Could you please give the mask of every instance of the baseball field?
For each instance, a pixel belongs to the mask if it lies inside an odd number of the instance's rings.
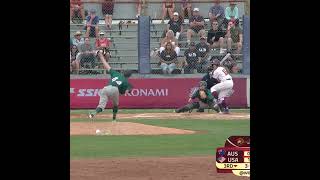
[[[236,135],[250,135],[250,109],[233,109],[228,115],[209,112],[199,113],[195,111],[191,113],[173,113],[173,109],[128,109],[126,110],[119,110],[117,122],[113,123],[111,119],[112,114],[111,110],[107,110],[97,116],[94,122],[87,118],[88,110],[70,110],[70,167],[70,176],[72,180],[97,180],[101,179],[124,180],[128,180],[161,179],[166,180],[187,179],[191,180],[200,179],[248,179],[248,177],[238,177],[232,174],[217,174],[215,166],[215,151],[217,147],[224,146],[225,141],[229,136]],[[96,133],[97,128],[100,132]]]

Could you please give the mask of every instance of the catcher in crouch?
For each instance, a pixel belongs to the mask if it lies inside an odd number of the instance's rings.
[[[187,111],[191,112],[193,109],[203,108],[209,107],[210,108],[217,112],[219,112],[219,109],[216,105],[215,107],[214,99],[209,89],[205,88],[207,87],[207,83],[204,81],[200,81],[199,86],[199,88],[194,91],[188,100],[189,104],[175,110],[176,113],[187,112]],[[197,102],[192,102],[192,99],[194,99],[197,98],[200,100]]]

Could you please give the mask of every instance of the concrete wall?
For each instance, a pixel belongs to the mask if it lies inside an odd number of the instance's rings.
[[[136,4],[134,3],[116,3],[114,9],[114,19],[119,19],[134,18],[136,15]],[[151,18],[155,19],[161,19],[162,11],[161,4],[157,3],[149,3],[146,11],[147,15],[151,16]],[[211,3],[193,3],[193,7],[198,7],[200,10],[201,15],[205,17],[208,17],[208,12],[210,8],[213,4]],[[103,17],[101,10],[101,4],[93,3],[84,3],[84,7],[88,10],[92,8],[96,8],[97,14],[100,18],[104,18]],[[245,12],[245,3],[243,2],[237,2],[237,6],[239,10],[239,16],[241,17]],[[176,9],[176,11],[180,12],[180,3],[175,3]],[[226,7],[230,4],[228,3],[221,3],[222,7]]]

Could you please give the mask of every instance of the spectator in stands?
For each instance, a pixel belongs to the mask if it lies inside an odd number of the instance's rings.
[[[236,24],[239,24],[239,20],[238,7],[236,7],[236,3],[232,1],[230,2],[230,6],[226,7],[225,12],[225,17],[228,23],[229,22],[231,21],[236,22]]]
[[[106,28],[107,30],[111,30],[112,23],[112,19],[114,7],[114,2],[115,4],[114,0],[103,0],[102,7],[102,12],[105,17],[103,18],[105,18],[105,22]]]
[[[168,13],[171,20],[173,18],[173,14],[175,7],[174,1],[172,0],[163,0],[162,7],[162,19],[161,23],[164,23],[164,19],[167,17]]]
[[[77,31],[74,35],[74,37],[72,41],[73,43],[73,45],[79,46],[79,45],[84,43],[84,38],[80,36],[83,34],[79,31]]]
[[[175,51],[173,49],[172,43],[166,43],[165,48],[160,54],[160,59],[159,64],[160,62],[160,67],[161,67],[164,74],[171,74],[172,72],[176,67],[177,59],[177,55]]]
[[[70,0],[70,20],[76,19],[80,19],[80,22],[82,22],[85,17],[84,7],[82,1],[83,0]]]
[[[137,13],[136,18],[138,18],[140,16],[143,2],[143,0],[136,0],[137,3],[136,4]]]
[[[193,1],[190,0],[181,0],[181,16],[184,21],[185,17],[188,17],[190,19],[192,15],[192,6],[191,2]]]
[[[72,45],[71,49],[70,50],[70,71],[71,73],[74,69],[77,75],[79,72],[80,64],[79,66],[79,61],[77,60],[77,56],[79,52],[77,47],[76,45]]]
[[[89,37],[86,37],[85,39],[85,43],[80,45],[78,48],[79,50],[80,51],[78,56],[77,59],[80,63],[80,67],[86,68],[89,69],[93,69],[95,66],[95,58],[96,52],[92,46],[91,46]]]
[[[239,53],[241,52],[243,40],[243,35],[242,30],[239,26],[239,24],[237,25],[235,25],[235,22],[231,21],[228,24],[228,26],[226,36],[228,38],[227,41],[227,46],[228,50],[231,50],[232,46],[232,43],[237,45],[237,49],[236,53],[240,54]]]
[[[194,71],[197,67],[198,66],[197,64],[199,61],[199,55],[197,51],[196,46],[194,42],[191,42],[189,47],[184,53],[185,58],[185,62],[184,73],[187,74],[194,73]]]
[[[174,33],[175,38],[178,40],[183,30],[182,24],[183,22],[181,18],[179,18],[179,16],[178,12],[174,12],[173,17],[173,19],[170,19],[169,23],[168,21],[167,29],[167,33],[170,30],[172,30]]]
[[[223,48],[224,46],[224,42],[225,32],[224,32],[218,27],[218,23],[217,20],[213,20],[212,23],[211,28],[208,32],[207,38],[207,42],[210,44],[211,48],[215,48],[219,47],[220,49],[220,54],[224,53],[225,48],[224,50]]]
[[[217,21],[218,23],[219,29],[220,27],[224,27],[226,26],[225,19],[225,12],[224,7],[220,5],[220,0],[213,0],[214,4],[209,10],[209,16],[211,24],[212,24],[213,21]]]
[[[205,73],[207,69],[208,64],[208,60],[207,60],[209,55],[209,51],[210,51],[209,45],[206,40],[207,40],[206,37],[201,37],[200,39],[200,43],[197,44],[196,47],[197,52],[199,57],[197,69],[198,73]]]
[[[102,50],[102,53],[106,60],[108,61],[110,57],[110,51],[109,53],[110,44],[111,44],[109,40],[104,36],[104,32],[101,31],[99,34],[100,35],[99,38],[96,39],[95,45],[97,50]]]
[[[166,33],[166,37],[161,40],[161,46],[159,50],[160,50],[160,53],[164,50],[167,43],[171,43],[172,45],[172,50],[173,48],[176,53],[178,57],[179,56],[180,50],[180,49],[178,45],[178,41],[174,36],[174,34],[172,30],[170,30]]]
[[[201,37],[205,35],[204,24],[204,20],[203,16],[201,16],[199,12],[199,8],[194,8],[193,12],[193,16],[191,17],[189,21],[190,27],[187,32],[187,41],[188,45],[189,45],[191,41],[191,37],[197,33]]]
[[[99,27],[98,29],[99,18],[100,17],[96,16],[96,11],[93,9],[91,9],[89,14],[86,19],[87,23],[85,29],[86,29],[86,33],[85,36],[88,37],[98,37]]]

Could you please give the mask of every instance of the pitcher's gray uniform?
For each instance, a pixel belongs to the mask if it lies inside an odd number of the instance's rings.
[[[107,62],[106,62],[102,53],[98,53],[100,59],[109,73],[110,73],[111,78],[109,81],[108,85],[103,88],[100,92],[99,96],[100,96],[99,104],[97,107],[95,112],[93,112],[89,113],[89,118],[93,118],[95,114],[102,112],[105,108],[109,99],[111,99],[113,104],[113,120],[117,119],[116,118],[116,115],[118,111],[119,99],[119,95],[122,95],[126,93],[126,91],[130,92],[132,88],[132,85],[128,82],[127,77],[128,79],[131,75],[131,71],[127,71],[122,74],[112,69]]]

